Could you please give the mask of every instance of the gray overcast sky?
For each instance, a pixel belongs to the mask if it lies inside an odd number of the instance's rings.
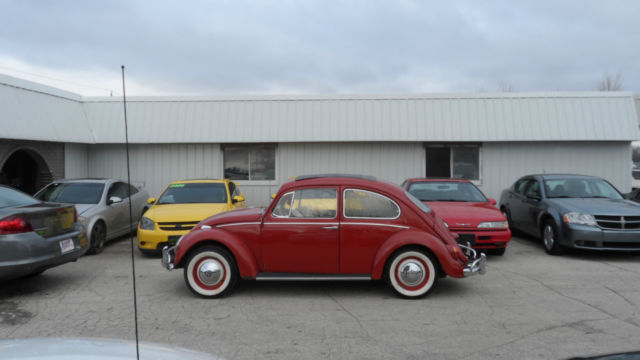
[[[108,95],[107,88],[121,94],[120,65],[126,65],[128,94],[134,95],[379,93],[419,93],[497,91],[510,86],[516,91],[591,91],[606,73],[622,75],[624,90],[640,92],[640,1],[386,1],[370,0],[338,1],[160,1],[69,1],[1,0],[0,73],[32,80],[87,95]]]

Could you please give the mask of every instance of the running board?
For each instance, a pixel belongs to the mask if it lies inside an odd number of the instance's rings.
[[[256,281],[362,281],[371,280],[371,275],[351,274],[310,274],[288,273],[271,273],[267,272],[265,273],[261,273],[256,276]]]

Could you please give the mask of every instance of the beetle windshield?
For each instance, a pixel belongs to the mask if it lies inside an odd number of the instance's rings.
[[[415,182],[410,184],[408,191],[421,201],[444,201],[467,202],[488,202],[487,198],[482,193],[475,185],[469,182],[435,181],[425,181],[423,182]]]
[[[34,197],[40,200],[50,202],[70,203],[75,204],[97,204],[101,199],[104,187],[104,184],[99,183],[76,182],[78,183],[55,183],[51,184],[36,194]]]
[[[225,183],[179,183],[177,184],[171,184],[161,196],[157,203],[158,204],[173,204],[196,203],[227,203],[227,193]]]
[[[623,197],[613,186],[603,179],[597,178],[566,178],[562,179],[544,179],[544,185],[547,197],[552,198],[600,198],[623,199]]]

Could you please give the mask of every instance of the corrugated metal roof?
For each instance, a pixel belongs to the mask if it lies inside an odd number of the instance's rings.
[[[474,142],[515,141],[630,141],[639,139],[637,101],[632,93],[589,92],[585,93],[504,93],[409,95],[262,96],[226,97],[135,97],[127,99],[129,138],[131,143],[212,143],[378,141]],[[0,77],[0,121],[11,125],[17,118],[19,123],[3,132],[0,138],[26,139],[89,143],[122,143],[125,139],[122,100],[114,97],[86,98],[9,77]]]

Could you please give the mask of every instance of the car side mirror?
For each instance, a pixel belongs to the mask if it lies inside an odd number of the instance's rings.
[[[497,203],[497,201],[495,199],[491,198],[488,199],[488,200],[491,205],[495,206]]]
[[[107,201],[107,205],[113,205],[111,204],[121,203],[123,201],[122,198],[115,196],[111,196]]]
[[[242,202],[245,201],[245,197],[241,195],[237,195],[232,198],[232,203]]]
[[[147,201],[148,204],[154,204],[156,201],[156,199],[152,197],[150,198],[148,198]]]

